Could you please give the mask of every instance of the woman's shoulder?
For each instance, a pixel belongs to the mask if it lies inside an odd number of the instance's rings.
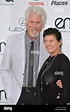
[[[63,66],[69,66],[70,65],[70,61],[68,57],[69,56],[67,56],[64,54],[58,54],[56,59],[56,63],[57,61],[58,65]]]
[[[64,61],[69,61],[69,60],[68,56],[62,53],[63,54],[59,54],[57,55],[58,59],[62,60],[62,61],[66,60]]]

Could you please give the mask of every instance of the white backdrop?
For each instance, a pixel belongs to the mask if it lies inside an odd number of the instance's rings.
[[[70,0],[0,0],[0,66],[1,64],[2,59],[5,46],[6,40],[9,35],[12,35],[25,31],[25,27],[24,14],[25,11],[28,6],[33,6],[31,5],[40,6],[42,7],[46,10],[47,14],[47,22],[45,26],[45,28],[51,27],[55,27],[59,29],[61,31],[63,39],[63,45],[62,49],[63,51],[69,58],[70,60],[70,51],[69,53],[70,45]],[[0,102],[1,102],[0,104],[2,104],[7,101],[5,99],[4,91],[1,90],[4,90],[1,78],[0,76]]]

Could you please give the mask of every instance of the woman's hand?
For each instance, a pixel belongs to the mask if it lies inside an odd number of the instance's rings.
[[[60,87],[58,88],[63,88],[63,86],[61,80],[57,80],[56,84],[58,84],[56,85]]]

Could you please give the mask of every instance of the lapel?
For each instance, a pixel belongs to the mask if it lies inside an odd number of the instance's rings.
[[[20,34],[18,39],[18,43],[19,55],[20,60],[23,65],[23,72],[24,74],[25,62],[25,32],[24,32]]]
[[[45,60],[48,58],[49,54],[46,50],[44,46],[43,39],[43,37],[41,33],[40,36],[40,53],[39,64],[38,72],[39,74],[40,69],[42,66]]]

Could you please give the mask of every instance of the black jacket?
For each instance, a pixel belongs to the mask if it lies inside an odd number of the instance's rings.
[[[69,91],[70,87],[70,63],[68,57],[63,54],[59,54],[55,57],[49,57],[44,63],[39,73],[36,85],[37,98],[39,106],[40,105],[47,105],[45,104],[52,105],[65,105],[70,102],[70,89]],[[56,84],[57,80],[61,80],[62,82],[63,88],[59,88]]]

